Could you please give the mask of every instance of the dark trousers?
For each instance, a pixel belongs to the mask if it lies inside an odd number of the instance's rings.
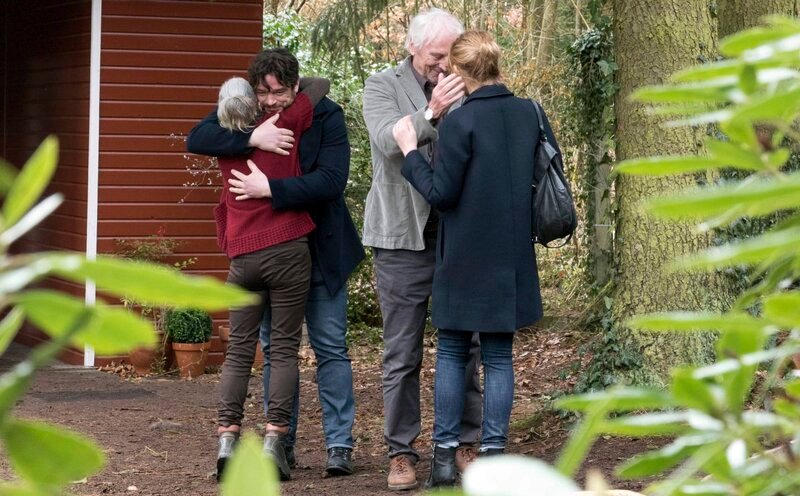
[[[227,281],[261,295],[261,303],[254,305],[230,310],[230,339],[220,381],[220,403],[218,413],[219,426],[241,425],[250,374],[259,337],[259,330],[264,310],[265,300],[270,302],[272,317],[270,360],[269,411],[267,422],[277,426],[288,426],[292,410],[292,402],[298,378],[297,357],[301,336],[306,301],[309,289],[311,264],[307,238],[298,239],[234,258],[231,262]]]
[[[423,353],[423,336],[435,265],[435,240],[427,240],[426,249],[422,251],[374,249],[374,260],[377,282],[377,288],[384,326],[383,332],[384,344],[383,365],[384,435],[391,457],[404,454],[420,458],[413,445],[421,430],[420,411],[420,375]],[[460,442],[470,444],[477,442],[480,433],[481,417],[481,397],[479,371],[479,348],[476,344],[472,349],[465,376],[465,400],[460,432]]]

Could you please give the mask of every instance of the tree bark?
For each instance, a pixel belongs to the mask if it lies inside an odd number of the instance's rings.
[[[617,158],[621,160],[652,155],[700,153],[706,131],[689,128],[665,128],[661,119],[647,113],[645,105],[630,100],[631,92],[641,86],[663,83],[673,72],[711,57],[714,50],[713,24],[707,0],[614,0],[615,58],[618,66],[617,81],[620,89],[615,104],[617,127]],[[664,221],[652,217],[641,211],[641,201],[652,196],[668,194],[695,185],[695,177],[688,176],[664,178],[620,177],[615,185],[618,203],[615,257],[617,272],[613,303],[613,316],[620,327],[633,315],[661,311],[694,310],[721,310],[729,304],[731,293],[728,281],[720,273],[692,274],[667,272],[664,265],[675,258],[710,246],[711,236],[697,233],[692,225]],[[708,362],[713,356],[714,333],[655,333],[622,329],[624,352],[640,355],[643,364],[639,370],[626,372],[623,379],[633,383],[666,384],[671,368],[681,364]]]
[[[553,52],[554,40],[556,29],[558,0],[544,0],[544,10],[541,27],[541,33],[536,61],[538,66],[546,66],[550,64]]]
[[[535,59],[540,38],[541,22],[541,2],[538,0],[528,0],[526,7],[526,13],[524,30],[527,34],[525,46],[525,58],[529,61]]]
[[[718,27],[719,39],[748,28],[758,25],[764,16],[772,14],[782,14],[798,16],[798,0],[720,0],[718,6]]]

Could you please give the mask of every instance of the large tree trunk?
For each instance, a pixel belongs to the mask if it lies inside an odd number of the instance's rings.
[[[721,38],[758,24],[763,16],[774,14],[798,15],[798,0],[720,0],[718,6],[718,31]]]
[[[617,158],[621,160],[652,155],[701,153],[705,129],[664,128],[658,118],[647,113],[645,105],[630,100],[631,91],[641,86],[662,83],[676,70],[695,64],[698,59],[710,58],[714,50],[713,24],[707,0],[614,0],[614,35],[619,90],[615,107],[617,122]],[[613,306],[615,321],[621,327],[630,316],[647,312],[702,309],[721,310],[729,303],[730,293],[726,279],[720,274],[666,273],[665,264],[677,257],[708,247],[711,241],[710,236],[696,233],[691,225],[662,221],[649,216],[641,210],[642,199],[675,191],[695,185],[695,178],[689,175],[681,177],[658,178],[620,177],[615,188],[618,201],[616,248],[617,275]],[[715,336],[711,333],[662,334],[623,329],[620,333],[624,352],[638,354],[643,361],[640,369],[624,373],[627,381],[637,383],[665,384],[671,367],[685,363],[702,363],[712,359]]]
[[[544,10],[541,27],[541,35],[537,55],[537,66],[543,67],[549,65],[551,61],[553,53],[554,40],[556,32],[557,16],[557,8],[558,0],[544,0]]]

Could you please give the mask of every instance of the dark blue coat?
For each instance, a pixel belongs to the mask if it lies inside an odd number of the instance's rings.
[[[302,134],[299,145],[302,176],[280,179],[270,179],[273,207],[278,210],[287,209],[303,209],[308,210],[317,227],[310,237],[311,259],[318,264],[327,288],[332,295],[341,288],[365,254],[343,196],[349,173],[350,151],[343,111],[340,106],[325,97],[315,106],[312,127]],[[229,131],[219,126],[216,109],[191,130],[187,139],[187,150],[192,153],[215,156],[243,155],[252,151],[248,146],[250,134]]]
[[[448,115],[441,124],[435,163],[432,169],[418,151],[413,151],[405,158],[402,174],[440,213],[436,266],[433,283],[432,318],[435,327],[451,330],[494,332],[511,332],[537,321],[543,314],[535,254],[531,242],[531,189],[534,151],[539,135],[535,110],[531,101],[517,98],[503,84],[480,87],[467,98],[462,106]],[[552,144],[556,143],[547,122],[545,127]]]

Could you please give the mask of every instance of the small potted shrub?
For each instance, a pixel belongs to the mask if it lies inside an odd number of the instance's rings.
[[[196,377],[204,373],[205,365],[207,360],[212,330],[212,320],[209,314],[204,311],[195,309],[173,309],[166,312],[164,319],[164,329],[172,344],[172,348],[175,353],[175,358],[181,377]]]

